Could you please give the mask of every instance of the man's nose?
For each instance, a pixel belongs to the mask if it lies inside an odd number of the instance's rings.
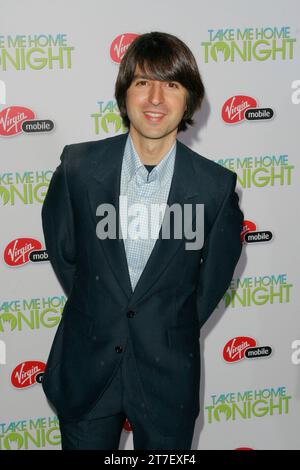
[[[151,87],[150,86],[149,96],[149,100],[152,104],[156,106],[163,102],[164,98],[163,96],[163,92],[162,83],[157,81],[153,81]]]

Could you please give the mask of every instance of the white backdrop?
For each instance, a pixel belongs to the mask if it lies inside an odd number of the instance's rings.
[[[240,200],[247,222],[245,232],[258,232],[262,241],[246,242],[230,288],[212,316],[201,330],[201,409],[195,431],[192,449],[299,449],[300,388],[299,251],[298,237],[299,191],[299,144],[300,58],[299,53],[300,5],[298,0],[281,2],[254,0],[249,4],[235,0],[188,1],[170,0],[100,2],[96,0],[81,2],[50,0],[0,2],[0,193],[1,197],[0,334],[0,449],[60,449],[60,435],[57,420],[42,391],[41,383],[42,373],[65,301],[63,292],[46,257],[41,221],[41,207],[50,180],[64,145],[82,141],[102,139],[123,132],[114,98],[114,85],[118,70],[118,59],[132,38],[128,33],[137,34],[156,30],[175,34],[188,44],[196,57],[206,89],[206,97],[194,127],[179,135],[179,139],[201,154],[237,172]],[[271,108],[274,114],[271,119],[248,120],[243,117],[247,108]],[[122,433],[120,449],[133,449],[132,436],[128,426]],[[36,119],[34,132],[27,132],[20,126],[29,119]],[[46,130],[50,120],[54,123],[53,130]]]

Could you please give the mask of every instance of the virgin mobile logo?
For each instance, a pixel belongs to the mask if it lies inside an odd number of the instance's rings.
[[[236,362],[244,359],[245,355],[245,351],[250,347],[256,346],[256,342],[253,338],[249,337],[236,337],[228,341],[223,350],[223,357],[226,362]]]
[[[256,347],[256,340],[250,337],[242,337],[233,338],[227,342],[223,350],[223,359],[227,362],[231,363],[240,361],[246,358],[251,359],[258,357],[265,357],[270,355],[272,351],[271,347],[267,346],[260,347]]]
[[[257,227],[255,223],[249,220],[244,220],[243,223],[243,229],[241,233],[241,239],[242,243],[253,243],[268,242],[272,240],[273,236],[272,232],[264,230],[265,231],[257,231]]]
[[[38,361],[26,361],[16,366],[11,375],[11,382],[14,387],[19,388],[27,388],[36,384],[42,382],[42,378],[45,370],[45,363]]]
[[[110,48],[110,56],[112,60],[116,63],[120,63],[130,45],[139,35],[138,35],[134,33],[125,33],[116,37],[113,41]]]
[[[0,135],[4,137],[8,137],[17,135],[23,132],[27,133],[46,132],[51,131],[54,127],[53,121],[49,120],[38,120],[34,119],[36,114],[30,109],[25,107],[17,106],[11,106],[4,109],[0,112]]]
[[[222,108],[221,116],[224,121],[229,124],[235,124],[241,122],[245,120],[260,120],[271,119],[274,114],[273,110],[270,108],[257,108],[257,101],[253,98],[249,96],[245,95],[235,95],[226,100]]]
[[[4,251],[4,260],[7,265],[15,267],[23,265],[29,262],[29,261],[34,262],[44,261],[48,260],[48,255],[46,250],[42,250],[42,244],[38,240],[31,238],[18,238],[11,241],[6,247]]]
[[[0,113],[0,136],[11,136],[16,135],[22,132],[22,126],[23,122],[35,118],[35,113],[30,109],[25,107],[17,106],[12,106],[2,110]]]

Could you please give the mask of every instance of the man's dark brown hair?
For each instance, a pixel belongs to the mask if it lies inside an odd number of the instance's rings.
[[[125,126],[129,128],[130,124],[126,108],[126,93],[133,80],[136,67],[138,65],[143,73],[150,79],[164,81],[177,81],[188,90],[187,108],[178,127],[178,131],[183,131],[187,129],[187,124],[192,125],[193,123],[192,117],[195,111],[200,107],[204,94],[204,86],[202,82],[196,61],[192,53],[185,43],[173,35],[161,32],[151,32],[139,36],[131,43],[126,53],[121,62],[115,88],[115,97]]]

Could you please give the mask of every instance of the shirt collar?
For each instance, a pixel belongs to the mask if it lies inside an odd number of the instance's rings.
[[[145,167],[140,158],[135,148],[130,133],[128,136],[125,147],[124,156],[124,165],[128,180],[129,182],[137,174],[146,182],[151,182],[158,178],[160,184],[164,183],[165,179],[172,176],[173,174],[175,159],[177,142],[176,140],[170,149],[156,166],[152,170],[149,174],[148,170]]]

